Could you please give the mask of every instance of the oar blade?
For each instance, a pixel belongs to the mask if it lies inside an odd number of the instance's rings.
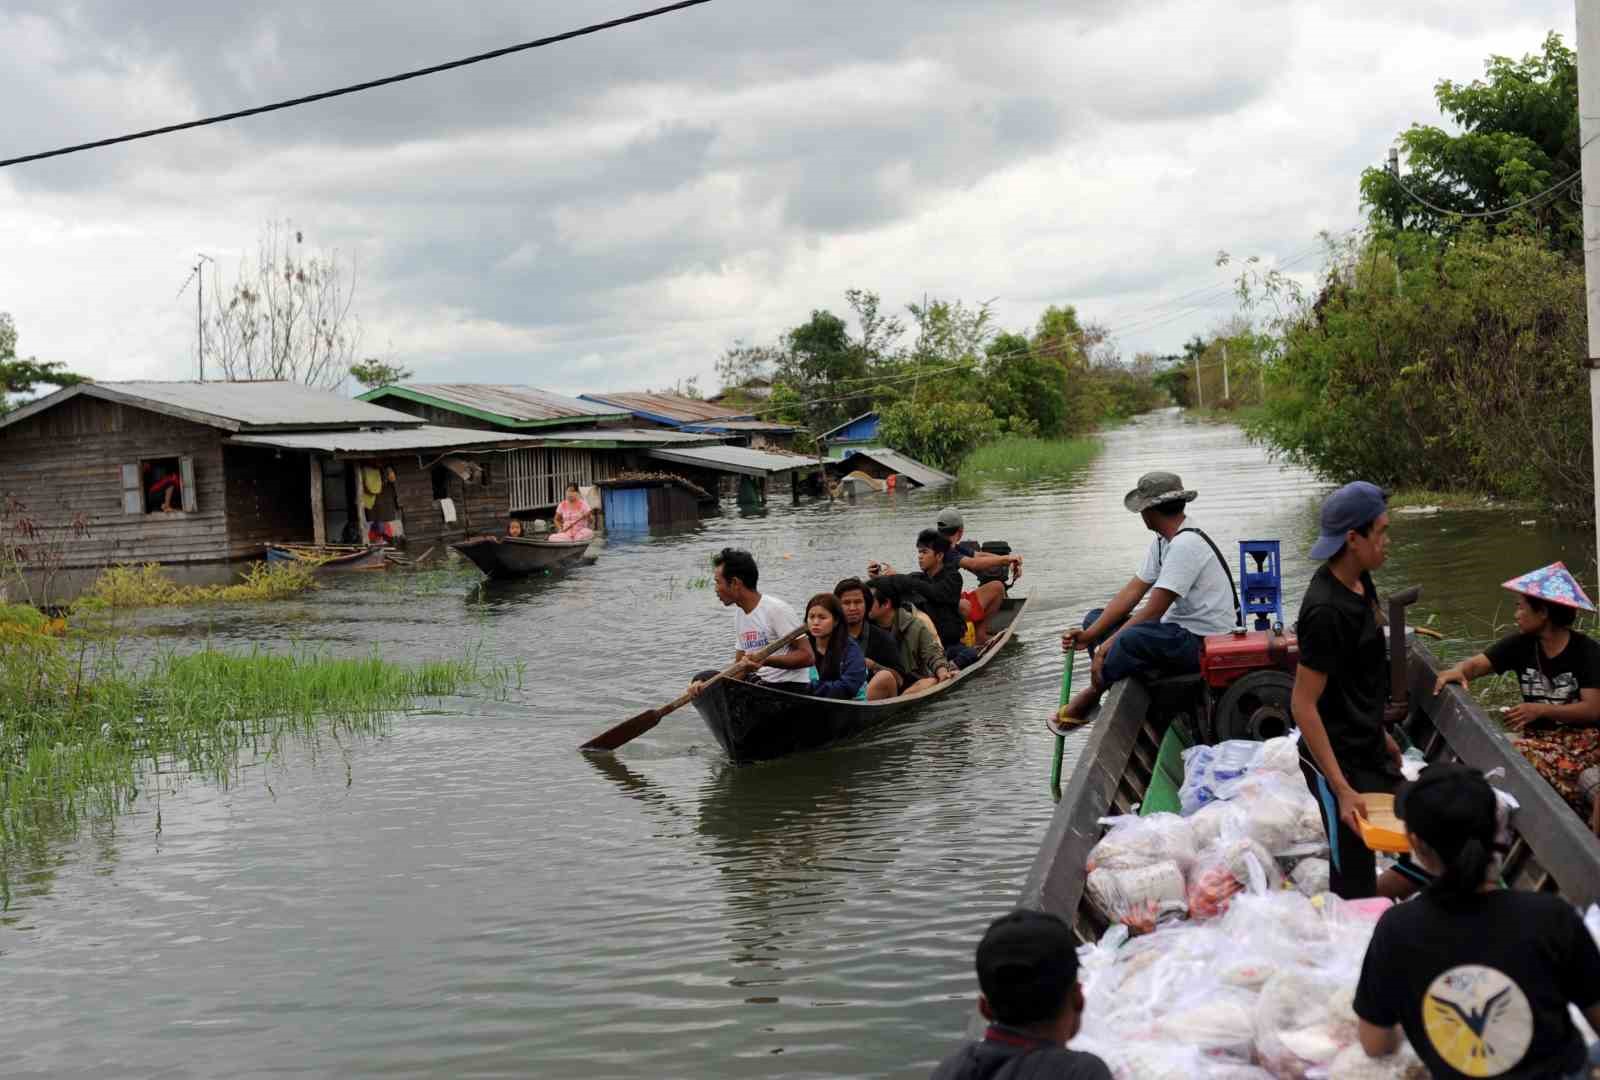
[[[657,726],[663,714],[660,709],[649,709],[611,728],[580,746],[580,751],[591,752],[610,752]]]

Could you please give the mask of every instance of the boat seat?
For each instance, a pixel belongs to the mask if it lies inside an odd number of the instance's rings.
[[[1199,672],[1141,680],[1150,696],[1152,703],[1164,708],[1182,707],[1189,704],[1194,696],[1202,692],[1205,686],[1204,678]]]

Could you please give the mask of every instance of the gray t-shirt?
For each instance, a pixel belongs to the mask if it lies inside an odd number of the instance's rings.
[[[1171,543],[1159,536],[1153,539],[1137,577],[1144,583],[1173,592],[1177,597],[1161,620],[1174,623],[1195,634],[1203,636],[1230,632],[1236,625],[1232,587],[1228,576],[1217,556],[1205,539],[1194,533],[1179,533]],[[1200,528],[1194,519],[1185,517],[1182,528]]]

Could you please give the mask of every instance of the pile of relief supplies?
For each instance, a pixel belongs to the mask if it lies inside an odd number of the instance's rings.
[[[1262,742],[1233,741],[1185,750],[1180,812],[1102,819],[1110,828],[1089,855],[1087,896],[1112,925],[1099,943],[1082,948],[1080,970],[1088,1005],[1074,1047],[1100,1054],[1119,1080],[1267,1080],[1395,1080],[1428,1075],[1409,1045],[1390,1057],[1369,1060],[1359,1045],[1353,999],[1364,954],[1387,900],[1342,901],[1328,892],[1327,844],[1319,813],[1299,770],[1298,733]],[[1600,907],[1590,906],[1585,923],[1600,941]],[[1413,779],[1424,761],[1412,753],[1403,770]],[[1500,798],[1505,820],[1517,804],[1502,791]]]

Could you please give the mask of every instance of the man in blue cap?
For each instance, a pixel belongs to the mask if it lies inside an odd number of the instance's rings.
[[[1404,876],[1390,877],[1379,887],[1373,853],[1360,838],[1357,820],[1368,815],[1363,793],[1393,793],[1401,782],[1399,747],[1387,728],[1392,719],[1387,700],[1386,640],[1377,621],[1378,599],[1370,574],[1384,563],[1390,537],[1385,493],[1374,484],[1358,480],[1331,492],[1322,505],[1319,536],[1310,557],[1324,561],[1305,592],[1296,626],[1300,658],[1292,695],[1292,713],[1300,731],[1301,770],[1320,809],[1330,846],[1330,890],[1345,899],[1407,894],[1413,889]]]

